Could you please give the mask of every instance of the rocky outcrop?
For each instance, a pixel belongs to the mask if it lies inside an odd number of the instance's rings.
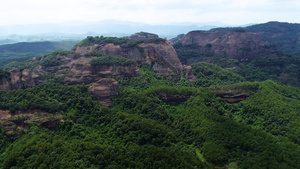
[[[161,42],[151,43],[143,43],[137,44],[137,46],[136,47],[128,48],[122,48],[121,46],[112,44],[113,43],[106,44],[102,46],[99,45],[95,50],[100,50],[105,54],[117,57],[123,57],[134,60],[139,64],[151,64],[153,60],[154,61],[158,61],[163,64],[157,65],[155,65],[154,70],[159,74],[167,75],[175,73],[179,74],[183,69],[183,67],[179,59],[175,50],[170,42],[166,41],[159,41]],[[83,50],[81,46],[80,48],[76,48],[75,52],[84,51],[88,51],[87,49]]]
[[[113,106],[113,103],[110,97],[113,96],[118,95],[120,92],[119,86],[117,81],[115,79],[109,78],[104,78],[98,81],[88,88],[88,92],[92,94],[96,99],[100,100],[100,104],[105,106],[109,107]]]
[[[184,69],[185,73],[185,77],[181,77],[184,78],[188,79],[190,82],[195,82],[197,79],[193,73],[192,71],[192,67],[190,66],[185,66]]]
[[[126,37],[129,39],[152,39],[159,38],[159,36],[155,34],[144,32],[139,32],[141,33],[137,33],[130,35],[132,36]]]
[[[173,71],[178,74],[183,70],[183,67],[179,59],[175,50],[172,46],[172,44],[168,41],[164,41],[166,42],[154,43],[142,43],[137,46],[140,48],[141,48],[143,53],[146,58],[147,63],[150,64],[152,60],[157,60],[162,62],[165,66]]]
[[[250,95],[245,94],[229,93],[220,93],[216,94],[216,96],[221,98],[225,101],[231,103],[235,103],[246,100],[249,96]]]
[[[136,64],[128,64],[124,65],[116,63],[117,64],[112,64],[104,65],[106,64],[96,65],[91,65],[89,62],[97,57],[86,57],[82,55],[78,54],[68,54],[66,55],[57,55],[56,57],[60,60],[61,64],[57,66],[50,67],[39,65],[35,71],[32,76],[36,84],[42,83],[45,79],[44,77],[50,74],[54,74],[56,77],[60,77],[63,82],[67,84],[80,84],[84,83],[86,84],[93,83],[103,78],[128,77],[128,78],[140,76],[140,72]],[[86,51],[81,46],[82,51]]]
[[[11,84],[11,89],[20,89],[34,87],[35,85],[35,83],[30,72],[27,70],[26,69],[22,70],[16,68],[12,68],[14,69],[10,70]]]
[[[120,65],[99,65],[93,66],[89,64],[83,64],[77,63],[71,68],[69,72],[65,77],[64,82],[68,84],[80,84],[84,83],[88,84],[89,83],[93,83],[103,78],[113,77],[127,77],[131,78],[132,77],[136,77],[140,76],[140,72],[136,65],[128,65],[124,66]]]
[[[267,48],[261,40],[260,35],[257,33],[242,32],[226,31],[215,32],[205,31],[191,31],[181,39],[180,42],[183,46],[189,46],[193,45],[195,47],[191,50],[197,53],[202,54],[208,53],[211,54],[223,55],[231,59],[237,59],[241,62],[249,62],[256,58],[261,57],[275,53],[275,49],[271,48]]]
[[[150,64],[155,72],[158,74],[173,77],[174,73],[178,75],[182,72],[183,68],[175,50],[170,42],[163,39],[159,39],[157,35],[142,32],[135,34],[130,37],[133,40],[113,38],[95,38],[94,41],[81,45],[76,45],[73,52],[60,52],[47,55],[38,59],[34,58],[29,62],[34,66],[35,71],[30,72],[27,70],[13,69],[10,71],[11,75],[11,89],[19,89],[32,87],[49,79],[54,78],[68,84],[84,84],[94,83],[103,78],[129,77],[128,78],[141,76],[137,64]],[[104,63],[100,62],[95,64],[90,64],[93,59],[108,55],[114,57],[131,59],[136,62],[130,62],[130,61],[123,63],[117,61],[113,62],[108,61]],[[144,40],[134,40],[136,39],[146,39]],[[112,40],[115,43],[111,43]]]
[[[225,101],[231,103],[235,103],[246,100],[251,94],[250,92],[245,92],[238,90],[213,90],[213,92],[216,96],[221,98]]]
[[[18,134],[18,131],[23,130],[27,130],[29,127],[30,123],[34,122],[40,125],[41,127],[50,129],[51,130],[55,130],[58,122],[63,122],[63,116],[60,114],[51,114],[44,111],[38,110],[18,111],[17,111],[13,113],[7,110],[0,110],[0,126],[5,130],[7,134],[14,134],[12,135]]]
[[[0,90],[10,90],[11,89],[10,85],[8,81],[5,77],[1,77],[3,78],[0,78]]]

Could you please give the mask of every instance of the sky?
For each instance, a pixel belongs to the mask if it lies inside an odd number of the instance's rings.
[[[99,21],[109,19],[124,21],[139,22],[155,25],[162,24],[181,23],[185,22],[190,23],[205,23],[216,22],[231,25],[241,25],[259,23],[264,23],[270,21],[275,21],[295,23],[300,23],[300,0],[0,0],[0,26],[4,25],[21,24],[60,23],[66,21]]]

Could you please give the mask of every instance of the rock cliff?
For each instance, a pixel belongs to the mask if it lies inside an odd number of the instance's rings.
[[[1,89],[19,89],[31,87],[43,82],[46,80],[55,78],[67,84],[71,84],[94,83],[104,78],[129,77],[129,78],[141,76],[137,64],[150,64],[152,68],[157,74],[169,76],[178,75],[183,71],[183,67],[179,59],[175,50],[170,42],[164,39],[159,39],[157,35],[141,32],[126,38],[102,37],[89,37],[83,41],[88,43],[78,43],[72,52],[56,52],[44,56],[40,58],[33,58],[29,63],[33,66],[30,68],[31,72],[27,70],[22,70],[15,68],[10,71],[11,79],[9,88],[5,79],[0,79]],[[96,60],[105,56],[112,56],[112,62],[105,60],[100,61],[98,64],[91,64],[92,60]],[[121,62],[113,58],[124,58]],[[127,63],[127,60],[135,61]]]
[[[35,86],[35,83],[30,72],[27,70],[26,69],[22,70],[15,68],[11,70],[10,69],[11,85],[12,87],[10,88],[15,89],[30,88]]]
[[[0,90],[10,90],[11,88],[11,87],[8,81],[5,77],[1,77],[0,80]]]
[[[17,131],[23,130],[27,130],[29,127],[30,123],[34,122],[38,124],[42,127],[47,128],[53,130],[55,130],[57,126],[57,122],[63,122],[63,116],[60,114],[51,114],[44,111],[38,110],[18,111],[17,111],[13,113],[7,110],[0,110],[0,126],[4,129],[6,130],[7,134],[11,134],[16,135],[18,134]]]
[[[276,49],[266,47],[262,41],[258,33],[227,31],[214,32],[208,31],[192,31],[187,34],[179,41],[183,46],[189,48],[186,50],[201,54],[204,56],[211,55],[222,55],[227,58],[240,60],[238,61],[242,62],[249,62],[256,58],[266,56],[274,53]],[[177,50],[181,50],[177,48]]]
[[[32,75],[27,69],[21,70],[17,68],[12,68],[14,69],[10,70],[10,78],[3,77],[0,77],[0,90],[4,90],[19,89],[34,87],[35,85],[35,83],[32,77]]]
[[[81,54],[66,54],[62,55],[58,54],[60,55],[48,56],[53,58],[59,60],[59,64],[55,66],[47,66],[39,64],[36,71],[33,73],[33,77],[36,84],[42,83],[45,80],[47,80],[47,76],[53,74],[57,77],[60,77],[64,83],[69,84],[80,84],[84,83],[87,84],[96,82],[102,78],[111,77],[113,78],[118,77],[136,77],[140,76],[140,72],[137,66],[134,64],[123,65],[118,63],[114,64],[108,64],[92,65],[90,64],[91,60],[95,59],[97,57],[85,57],[84,54],[80,55]],[[84,48],[78,48],[83,49]]]
[[[140,43],[135,46],[128,48],[127,46],[126,48],[112,43],[105,44],[101,44],[90,46],[85,47],[81,46],[76,46],[75,52],[81,53],[83,55],[93,51],[101,51],[105,54],[117,57],[123,57],[134,60],[139,64],[152,64],[152,61],[159,61],[156,63],[161,65],[154,65],[156,66],[152,69],[159,74],[165,75],[169,75],[174,73],[179,74],[183,69],[182,65],[178,57],[176,52],[171,43],[165,40],[165,41],[154,42],[148,43]]]
[[[113,96],[118,95],[120,92],[119,86],[117,81],[115,79],[109,78],[104,78],[98,81],[88,88],[88,92],[92,94],[96,99],[100,100],[100,104],[109,107],[113,106],[113,103],[110,97]]]

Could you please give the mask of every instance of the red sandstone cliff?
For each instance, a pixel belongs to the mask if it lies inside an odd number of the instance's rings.
[[[101,45],[95,45],[86,47],[80,46],[76,46],[75,52],[79,53],[84,54],[88,53],[94,50],[98,50],[108,55],[119,57],[123,57],[134,60],[139,64],[151,64],[152,61],[160,61],[156,64],[163,63],[158,66],[156,66],[152,69],[159,74],[165,75],[169,75],[175,73],[180,73],[183,69],[182,65],[179,59],[175,50],[170,42],[166,41],[161,41],[156,43],[139,43],[136,47],[128,48],[123,48],[119,45],[115,45],[112,43]]]

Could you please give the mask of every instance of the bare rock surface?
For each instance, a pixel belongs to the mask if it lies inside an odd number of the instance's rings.
[[[228,58],[233,59],[237,59],[241,62],[249,62],[256,58],[261,57],[275,53],[275,48],[267,48],[261,39],[259,33],[241,32],[237,32],[231,31],[225,32],[196,31],[192,31],[185,35],[180,41],[184,45],[198,45],[197,49],[192,49],[197,53],[212,53],[221,55],[225,55]]]
[[[16,131],[25,130],[29,128],[30,123],[34,122],[38,124],[42,127],[47,128],[51,130],[55,130],[58,122],[63,122],[63,117],[61,114],[57,113],[50,113],[40,110],[33,110],[21,111],[11,112],[8,110],[0,110],[0,126],[5,130],[7,134],[17,134]]]
[[[12,68],[14,69],[10,70],[11,84],[11,89],[20,89],[34,87],[35,85],[35,83],[30,72],[27,70],[26,69],[22,70],[16,68]]]
[[[3,78],[0,78],[0,90],[10,90],[11,89],[10,85],[8,81],[5,77],[1,77]]]
[[[98,81],[88,88],[88,92],[92,94],[93,96],[99,100],[100,100],[100,104],[109,107],[113,106],[113,103],[111,99],[109,98],[112,96],[118,95],[120,92],[119,86],[117,81],[115,79],[109,78],[104,78]]]

